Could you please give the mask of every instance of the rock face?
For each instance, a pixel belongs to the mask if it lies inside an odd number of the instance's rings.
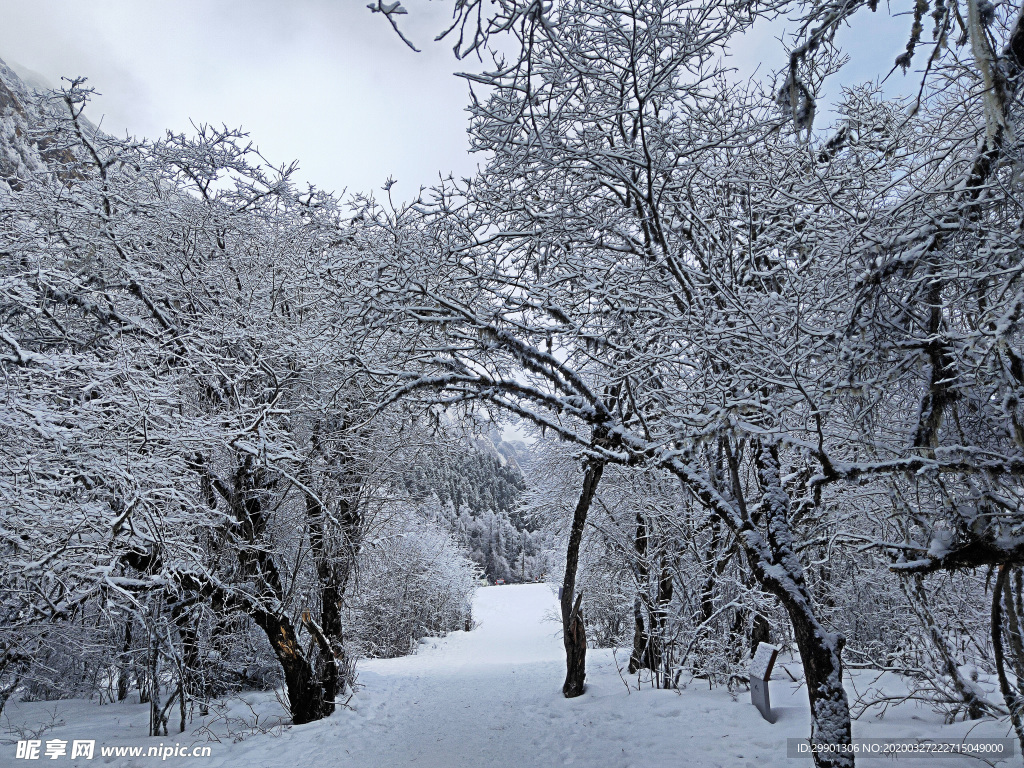
[[[38,134],[42,122],[40,100],[18,76],[0,59],[0,191],[20,190],[29,177],[45,172],[46,166],[43,156],[45,152],[45,143]]]

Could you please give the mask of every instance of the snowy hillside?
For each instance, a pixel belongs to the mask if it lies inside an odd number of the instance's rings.
[[[30,135],[33,128],[37,127],[39,115],[35,99],[29,88],[13,70],[0,59],[0,183],[17,188],[20,179],[43,170],[44,166],[37,144]]]

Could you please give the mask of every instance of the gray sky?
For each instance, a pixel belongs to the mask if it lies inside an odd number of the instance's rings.
[[[451,1],[408,0],[404,28],[424,52],[408,51],[381,16],[370,14],[362,0],[0,0],[0,57],[14,66],[36,71],[56,85],[61,77],[86,76],[99,93],[90,113],[109,133],[159,137],[165,128],[189,131],[190,120],[245,128],[267,158],[276,163],[300,160],[300,178],[331,190],[367,191],[379,189],[390,174],[400,181],[395,191],[401,199],[438,180],[438,171],[469,175],[477,160],[468,154],[465,130],[468,85],[451,74],[472,64],[455,61],[448,44],[430,42],[449,17]],[[875,16],[864,11],[843,37],[854,59],[844,81],[869,79],[887,71],[905,43],[910,18],[886,22],[882,9]],[[736,63],[743,72],[776,70],[784,62],[778,24],[763,28],[737,52]],[[913,90],[911,79],[895,74],[890,86]]]
[[[85,75],[100,94],[89,112],[109,133],[156,137],[165,129],[190,130],[190,120],[245,128],[267,158],[277,163],[299,159],[302,178],[337,191],[378,189],[390,174],[400,181],[397,191],[406,196],[438,179],[438,171],[467,175],[476,165],[467,152],[464,105],[467,101],[467,84],[450,73],[467,66],[455,60],[448,45],[430,43],[446,19],[446,3],[414,4],[416,14],[405,17],[407,33],[424,50],[419,55],[405,48],[382,17],[353,0],[0,0],[0,59],[37,72],[56,85],[62,77]]]

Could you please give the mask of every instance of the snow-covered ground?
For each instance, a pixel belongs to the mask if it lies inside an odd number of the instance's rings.
[[[680,692],[636,688],[636,678],[621,677],[611,650],[588,653],[588,689],[584,696],[570,700],[562,698],[563,652],[554,617],[557,604],[547,584],[481,588],[473,609],[478,628],[426,642],[413,657],[362,662],[357,695],[329,720],[300,727],[272,726],[284,712],[271,694],[253,694],[231,702],[225,716],[164,738],[146,738],[147,708],[139,705],[106,705],[76,701],[8,705],[0,724],[0,766],[30,764],[15,758],[15,739],[50,723],[39,740],[96,739],[97,745],[93,761],[62,756],[45,764],[144,766],[162,762],[158,757],[102,757],[99,745],[210,745],[210,758],[169,757],[165,762],[253,768],[323,768],[327,766],[449,768],[529,768],[553,765],[609,768],[677,766],[756,768],[811,765],[809,759],[787,758],[786,738],[807,738],[809,721],[806,693],[777,665],[770,687],[777,723],[764,722],[743,691],[735,696],[696,681]],[[993,722],[944,724],[926,705],[902,704],[878,719],[868,714],[854,724],[855,738],[927,737],[944,740],[1010,737],[1006,724]],[[944,758],[937,763],[946,768],[985,765],[974,758]],[[935,759],[903,759],[898,764],[927,768]],[[851,682],[862,687],[874,677],[859,673]],[[866,760],[865,765],[888,765],[888,761]],[[798,665],[786,664],[796,675]]]

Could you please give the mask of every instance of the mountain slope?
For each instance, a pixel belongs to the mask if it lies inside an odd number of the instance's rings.
[[[13,70],[0,59],[0,191],[19,190],[29,177],[45,172],[46,164],[44,159],[45,147],[40,147],[39,132],[43,125],[41,101]]]

